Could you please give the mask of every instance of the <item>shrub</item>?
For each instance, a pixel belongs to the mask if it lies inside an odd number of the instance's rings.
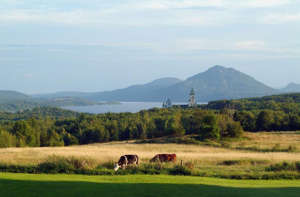
[[[265,169],[267,170],[265,171],[271,171],[275,172],[282,171],[296,171],[300,172],[300,162],[295,162],[291,163],[285,162],[280,163],[271,165]]]
[[[97,169],[104,169],[102,168],[110,169],[114,169],[114,161],[109,161],[111,162],[107,162],[97,166]]]
[[[169,169],[169,173],[172,175],[183,175],[188,176],[193,174],[191,169],[190,169],[187,167],[185,166],[177,165],[173,168]]]
[[[281,150],[280,144],[275,144],[272,149],[273,152],[280,152]]]
[[[296,152],[297,151],[297,147],[293,145],[290,145],[287,150],[287,152]]]
[[[239,160],[226,160],[222,162],[221,161],[220,165],[224,165],[228,166],[235,165],[240,165],[242,162]]]
[[[43,173],[71,173],[80,170],[88,170],[95,169],[97,165],[96,162],[90,159],[77,158],[73,157],[68,158],[64,157],[56,156],[50,156],[46,161],[39,164],[38,167],[39,171]]]
[[[231,166],[234,165],[244,165],[242,164],[246,165],[248,164],[250,165],[254,165],[265,164],[269,162],[270,161],[264,160],[255,160],[249,159],[246,159],[242,160],[227,160],[223,161],[220,163],[218,164],[221,165]]]
[[[240,123],[241,122],[229,121],[227,124],[227,136],[225,137],[238,137],[242,136],[242,135],[244,131]]]
[[[16,145],[16,137],[10,133],[4,130],[1,130],[0,128],[0,148],[13,147],[17,146]]]
[[[14,165],[0,164],[0,171],[3,172],[20,173],[38,173],[38,170],[36,166],[22,166]]]

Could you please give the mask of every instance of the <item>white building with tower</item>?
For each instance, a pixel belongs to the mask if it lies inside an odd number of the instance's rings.
[[[195,92],[193,88],[192,88],[190,93],[189,96],[190,96],[189,101],[189,105],[187,106],[192,107],[196,107],[197,105],[195,96]]]
[[[163,108],[171,108],[172,106],[172,102],[170,98],[167,98],[163,103]]]

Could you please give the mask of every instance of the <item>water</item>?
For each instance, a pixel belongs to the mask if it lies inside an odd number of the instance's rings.
[[[145,110],[153,108],[160,108],[162,107],[162,103],[160,102],[122,102],[119,104],[105,104],[101,105],[81,106],[72,106],[62,107],[65,109],[72,110],[72,111],[88,113],[98,114],[111,112],[115,113],[126,112],[131,112],[133,113],[141,111],[141,110]],[[179,103],[177,104],[181,104],[183,103]]]

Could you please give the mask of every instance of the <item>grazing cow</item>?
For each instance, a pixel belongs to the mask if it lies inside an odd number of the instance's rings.
[[[151,162],[162,162],[160,163],[167,162],[176,162],[176,154],[158,154],[149,161]]]
[[[136,155],[123,155],[123,157],[122,155],[117,163],[115,163],[114,170],[116,171],[120,168],[124,169],[129,165],[133,165],[131,164],[138,165],[139,163],[139,157]]]

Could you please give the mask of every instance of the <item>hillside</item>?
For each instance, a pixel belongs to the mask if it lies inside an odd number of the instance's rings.
[[[188,101],[188,94],[193,87],[196,93],[196,97],[199,102],[206,102],[214,100],[227,99],[232,99],[250,97],[263,96],[271,94],[275,92],[275,90],[269,87],[249,76],[236,70],[231,68],[227,68],[220,66],[214,66],[205,72],[195,75],[182,82],[175,85],[166,89],[160,91],[160,95],[164,93],[174,101]]]
[[[181,82],[182,81],[176,78],[162,78],[157,80],[156,80],[146,84],[140,85],[134,85],[124,89],[120,89],[112,91],[110,91],[95,93],[88,97],[88,99],[99,101],[162,101],[163,99],[163,95],[157,95],[157,92],[162,89],[167,88],[173,85]]]
[[[3,103],[9,102],[12,101],[17,101],[30,99],[30,97],[29,96],[19,92],[13,91],[0,90],[0,104]]]
[[[159,79],[147,84],[131,86],[127,88],[110,91],[86,94],[82,96],[91,100],[98,101],[154,101],[161,102],[164,98],[169,97],[172,101],[179,102],[186,102],[188,99],[188,95],[191,89],[195,89],[198,102],[206,102],[214,100],[227,99],[232,99],[270,95],[276,93],[278,91],[269,87],[249,76],[234,69],[220,66],[215,66],[205,72],[193,76],[183,81],[175,78],[167,78]]]
[[[49,94],[33,95],[30,101],[34,102],[38,102],[39,105],[62,106],[71,105],[85,105],[94,104],[100,101],[107,101],[148,102],[162,102],[166,97],[170,98],[173,102],[187,102],[189,97],[189,92],[193,87],[196,93],[196,98],[198,102],[206,102],[225,99],[233,99],[257,97],[276,94],[282,92],[281,90],[276,90],[270,87],[269,87],[250,76],[232,68],[228,68],[221,66],[214,66],[206,71],[190,77],[183,81],[176,78],[163,78],[141,85],[135,85],[122,89],[110,91],[89,93],[79,92],[60,92]],[[291,85],[286,88],[288,92],[295,88],[296,85]],[[22,93],[19,97],[28,99],[28,96],[24,95],[21,97]]]
[[[63,109],[51,107],[35,107],[37,108],[30,109],[26,109],[26,110],[15,113],[5,112],[1,112],[0,110],[0,123],[3,122],[9,121],[26,120],[33,118],[39,119],[43,119],[48,118],[57,119],[74,118],[79,116],[81,114],[79,113]]]
[[[42,98],[29,96],[19,92],[13,91],[0,91],[0,111],[10,112],[14,112],[18,111],[27,110],[42,106],[60,107],[65,106],[78,106],[93,105],[98,103],[96,103],[83,98],[69,97],[60,97],[54,98],[50,97],[48,98],[46,97]]]
[[[300,84],[292,83],[289,84],[284,88],[279,91],[283,92],[288,93],[293,93],[300,92]]]
[[[52,100],[50,99],[65,98],[84,98],[89,96],[93,93],[78,92],[70,91],[66,91],[62,92],[58,92],[45,94],[38,94],[30,95],[34,98],[44,99],[48,99]]]

